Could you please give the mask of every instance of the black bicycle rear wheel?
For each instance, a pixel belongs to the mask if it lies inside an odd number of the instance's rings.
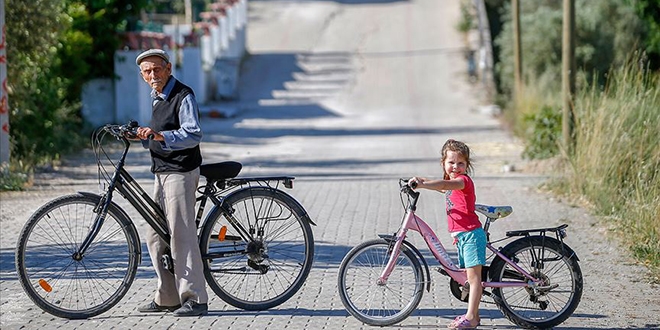
[[[546,329],[551,328],[565,321],[574,311],[580,302],[583,288],[583,278],[577,259],[572,250],[558,240],[551,237],[544,237],[533,236],[519,239],[510,243],[502,249],[502,253],[532,275],[543,280],[542,284],[535,289],[522,287],[494,288],[495,301],[502,312],[508,319],[519,326],[529,329]],[[491,265],[489,275],[492,281],[497,282],[509,280],[524,280],[523,276],[501,258],[496,258]]]
[[[222,206],[211,211],[202,231],[200,245],[207,283],[216,294],[226,302],[238,308],[249,310],[264,310],[280,305],[289,299],[300,289],[310,272],[313,260],[314,246],[313,236],[308,215],[296,200],[282,191],[265,187],[251,187],[233,193],[226,197]]]
[[[16,267],[20,283],[31,300],[44,311],[59,317],[71,319],[83,319],[98,315],[108,310],[121,300],[128,290],[135,277],[139,260],[139,240],[133,226],[122,211],[114,204],[110,207],[100,231],[83,256],[79,257],[74,255],[90,230],[97,215],[95,210],[101,196],[75,194],[58,198],[49,202],[36,211],[25,224],[19,236],[16,253]]]

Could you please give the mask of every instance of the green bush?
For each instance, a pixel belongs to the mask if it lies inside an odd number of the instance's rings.
[[[527,114],[524,118],[527,129],[525,137],[525,147],[522,156],[530,159],[545,159],[550,158],[558,154],[560,139],[562,132],[562,116],[560,112],[549,106],[544,106],[540,111]]]
[[[656,0],[637,0],[632,3],[639,16],[644,23],[644,30],[642,36],[644,42],[642,47],[647,56],[648,56],[651,69],[656,70],[660,69],[660,1]]]
[[[474,19],[470,7],[470,3],[465,1],[461,1],[460,8],[461,12],[461,16],[459,21],[457,24],[456,28],[459,32],[466,33],[475,27]]]
[[[11,191],[22,190],[25,186],[29,179],[29,177],[25,171],[18,170],[11,168],[10,164],[4,164],[0,165],[0,191]]]

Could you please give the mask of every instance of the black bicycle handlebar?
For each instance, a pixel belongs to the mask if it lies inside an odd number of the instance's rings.
[[[417,186],[416,181],[411,184],[410,183],[410,179],[406,178],[400,178],[400,190],[411,196],[415,198],[419,196],[419,192],[417,192],[414,190]]]
[[[409,196],[408,202],[409,202],[408,206],[414,211],[416,209],[416,205],[420,195],[420,192],[415,191],[416,185],[414,182],[410,184],[410,178],[400,178],[399,185],[400,183],[400,192],[405,194]]]
[[[126,124],[122,125],[113,124],[109,124],[105,125],[102,129],[109,133],[117,138],[122,138],[133,139],[137,138],[137,130],[139,127],[138,121],[132,120]],[[155,136],[153,133],[148,135],[148,140],[153,140]]]
[[[109,133],[117,138],[122,138],[137,137],[137,131],[138,125],[136,121],[131,121],[127,124],[123,125],[111,124],[107,124],[102,127],[103,130]]]

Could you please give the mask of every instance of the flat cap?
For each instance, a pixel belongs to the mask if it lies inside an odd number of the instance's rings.
[[[139,54],[136,59],[136,64],[139,66],[143,59],[144,59],[151,56],[157,56],[169,63],[169,57],[167,53],[164,50],[160,49],[149,49]]]

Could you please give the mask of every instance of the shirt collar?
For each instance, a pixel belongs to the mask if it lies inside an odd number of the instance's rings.
[[[151,97],[154,99],[159,99],[166,100],[169,94],[172,90],[174,86],[174,79],[172,79],[172,76],[168,76],[168,81],[163,89],[163,93],[159,93],[154,89],[152,89],[151,93]]]

